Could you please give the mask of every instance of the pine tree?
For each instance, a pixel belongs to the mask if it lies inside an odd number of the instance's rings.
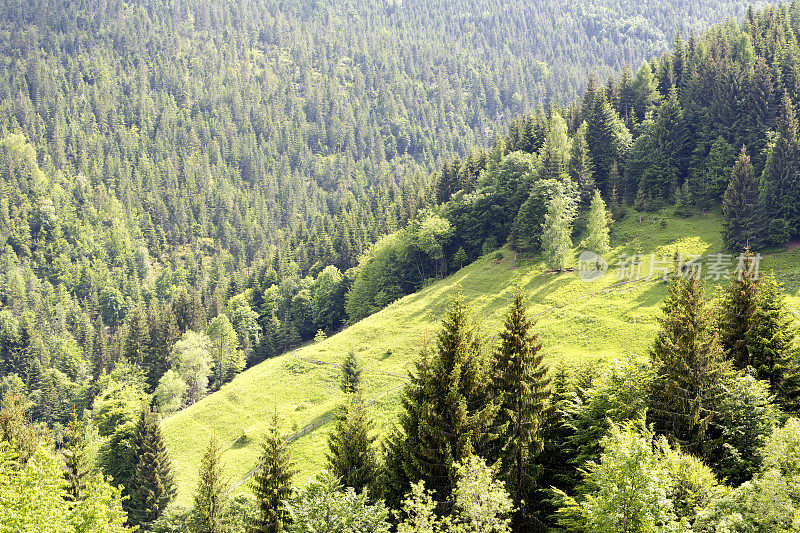
[[[543,450],[543,433],[554,414],[555,408],[550,402],[550,382],[543,360],[542,346],[532,329],[534,324],[527,314],[522,290],[518,289],[507,313],[503,330],[500,334],[501,342],[494,355],[491,379],[492,389],[499,407],[495,424],[501,431],[495,444],[496,448],[493,452],[501,462],[501,471],[518,513],[516,523],[520,527],[524,518],[532,511],[532,493],[535,483],[530,466],[532,459]]]
[[[455,297],[438,333],[435,354],[424,351],[404,392],[398,426],[388,440],[386,454],[386,479],[383,492],[391,505],[399,504],[412,482],[423,480],[439,502],[446,502],[450,497],[455,477],[454,464],[473,454],[481,456],[487,451],[488,445],[496,436],[493,424],[497,408],[489,397],[482,365],[482,349],[469,308],[460,294]]]
[[[752,164],[744,146],[733,169],[730,181],[724,195],[722,208],[723,212],[723,241],[729,249],[741,249],[747,246],[759,246],[762,229],[762,225],[759,198],[759,190]]]
[[[294,466],[291,461],[287,445],[286,439],[280,435],[280,426],[278,415],[276,411],[262,447],[262,453],[259,460],[260,468],[254,477],[253,492],[258,502],[258,516],[251,525],[251,533],[277,533],[284,530],[289,518],[286,502],[290,497],[292,492],[290,481],[294,473]]]
[[[800,377],[797,366],[796,326],[785,306],[783,290],[772,274],[758,279],[753,312],[750,318],[750,323],[745,336],[750,365],[756,370],[757,377],[768,382],[779,403],[788,411],[796,413],[800,402]]]
[[[599,191],[595,190],[591,203],[588,219],[588,241],[587,248],[601,255],[605,254],[610,250],[609,229],[608,224],[609,218],[605,204]]]
[[[201,462],[198,475],[199,480],[194,502],[195,525],[197,533],[223,533],[226,529],[224,523],[227,501],[220,458],[221,451],[216,437],[213,433]]]
[[[370,434],[374,425],[368,415],[360,393],[348,394],[345,406],[335,428],[328,438],[328,445],[330,452],[327,456],[329,471],[338,478],[344,487],[351,487],[360,493],[366,488],[373,487],[377,471],[375,452],[373,445],[376,437]]]
[[[156,520],[175,497],[177,492],[172,473],[171,462],[165,446],[157,413],[149,408],[145,408],[141,412],[135,427],[131,443],[131,448],[135,463],[131,485],[128,489],[130,500],[126,503],[130,522],[135,525],[147,525]]]
[[[676,280],[663,307],[663,316],[660,320],[661,327],[651,352],[651,359],[656,372],[649,403],[649,414],[657,431],[667,435],[670,440],[680,445],[686,452],[709,458],[719,444],[714,425],[714,412],[723,394],[723,381],[729,373],[729,365],[725,360],[713,323],[712,313],[703,299],[703,286],[695,277]]]
[[[343,392],[347,394],[358,392],[361,388],[361,377],[362,371],[354,351],[350,349],[341,367],[341,382],[340,387]]]

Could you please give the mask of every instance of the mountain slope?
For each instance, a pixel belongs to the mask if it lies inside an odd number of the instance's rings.
[[[403,375],[424,344],[435,342],[437,323],[453,294],[461,289],[482,320],[483,330],[490,338],[498,328],[515,283],[524,286],[532,312],[539,315],[536,328],[552,365],[563,359],[570,367],[631,353],[645,356],[655,334],[660,303],[666,294],[666,283],[654,280],[618,284],[614,262],[604,278],[587,284],[574,273],[548,274],[539,258],[515,261],[512,253],[503,249],[504,258],[497,260],[493,252],[449,277],[404,298],[326,340],[266,361],[242,373],[219,391],[164,421],[164,431],[176,470],[181,502],[188,503],[195,487],[197,465],[212,431],[216,432],[224,450],[223,458],[231,483],[242,478],[255,464],[260,448],[260,440],[275,407],[284,421],[284,430],[293,433],[332,414],[344,398],[338,387],[338,367],[311,361],[341,362],[349,349],[355,350],[365,369],[364,385],[367,398],[377,400],[370,406],[380,434],[393,424],[402,379],[382,372]],[[676,250],[686,254],[712,254],[721,250],[719,216],[706,215],[685,219],[670,218],[667,212],[641,219],[633,213],[614,228],[612,258],[631,253],[672,257]],[[294,480],[299,484],[325,464],[325,437],[331,425],[323,426],[292,442],[292,453],[301,473]],[[800,307],[800,248],[766,255],[760,268],[774,271],[790,294],[789,306]],[[641,271],[645,277],[650,269],[649,258],[645,258]],[[244,429],[250,441],[238,441]]]

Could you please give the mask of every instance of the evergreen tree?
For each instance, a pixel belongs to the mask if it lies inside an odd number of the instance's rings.
[[[163,438],[157,413],[148,407],[141,411],[133,433],[131,447],[135,463],[131,485],[128,489],[130,496],[127,506],[130,522],[135,525],[146,526],[156,520],[175,497],[177,492],[173,477],[170,459]]]
[[[752,364],[747,344],[747,336],[756,306],[757,281],[754,274],[753,265],[754,258],[747,248],[743,253],[741,272],[731,278],[724,291],[718,314],[717,327],[719,331],[720,343],[725,356],[736,368],[743,369]]]
[[[280,435],[280,426],[278,416],[276,411],[262,446],[262,453],[259,460],[260,468],[254,477],[253,491],[258,501],[258,516],[251,525],[251,532],[256,533],[277,533],[284,530],[289,519],[286,503],[292,492],[290,481],[294,473],[294,467],[289,454],[286,439]]]
[[[593,105],[589,113],[584,116],[587,123],[586,141],[593,167],[593,177],[599,189],[605,194],[609,194],[612,188],[608,180],[610,171],[614,162],[619,162],[629,143],[629,133],[620,119],[605,97],[601,88],[595,96]]]
[[[484,456],[490,442],[497,437],[493,424],[497,408],[488,395],[483,368],[481,343],[477,335],[471,313],[462,296],[456,295],[443,321],[437,337],[436,352],[430,356],[425,350],[404,392],[398,426],[387,442],[385,494],[391,505],[397,505],[408,490],[411,482],[422,480],[434,493],[438,502],[449,501],[456,474],[454,464],[473,454]]]
[[[340,387],[343,392],[347,394],[356,393],[360,391],[361,387],[361,379],[362,371],[359,363],[354,351],[350,349],[341,367],[341,380]]]
[[[762,227],[760,212],[758,183],[755,178],[754,170],[744,146],[743,146],[732,172],[730,181],[724,195],[722,208],[723,212],[723,241],[729,249],[741,249],[747,246],[758,246],[761,237]]]
[[[589,205],[595,187],[595,183],[593,178],[592,163],[588,147],[586,143],[586,136],[587,128],[585,120],[578,128],[573,137],[570,153],[568,173],[573,182],[577,185],[580,192],[580,206],[583,208]]]
[[[704,301],[702,284],[694,277],[675,281],[663,306],[663,316],[660,320],[661,327],[651,352],[651,359],[656,372],[649,403],[649,414],[657,431],[664,434],[689,453],[709,458],[719,445],[714,423],[714,415],[723,393],[723,381],[729,373],[729,365],[725,360],[713,323],[712,312]]]
[[[78,501],[82,499],[90,471],[92,467],[88,447],[89,443],[87,437],[87,422],[73,418],[65,430],[62,453],[65,462],[64,471],[64,476],[67,483],[67,496],[72,501]]]
[[[202,458],[198,473],[199,479],[194,501],[195,526],[198,533],[223,533],[226,529],[224,523],[227,503],[220,457],[221,452],[216,436],[212,434],[207,448]]]
[[[560,186],[558,191],[549,203],[542,230],[542,246],[545,257],[552,268],[559,270],[566,269],[572,258],[572,242],[571,238],[572,226],[575,216],[576,206],[573,198],[564,186]]]
[[[797,133],[798,125],[792,102],[788,93],[784,92],[781,102],[779,123],[777,131],[778,135],[768,154],[760,185],[760,200],[762,204],[765,218],[770,221],[767,237],[771,244],[783,244],[789,235],[798,228],[792,225],[794,220],[793,211],[795,207],[789,205],[789,199],[794,193],[791,189],[795,186],[798,172],[798,159],[800,152],[798,145]],[[784,229],[788,228],[788,235]]]
[[[544,449],[543,434],[556,410],[550,402],[550,382],[543,360],[542,347],[536,335],[532,330],[534,324],[527,314],[522,290],[518,289],[507,313],[503,329],[500,334],[500,345],[494,355],[491,379],[492,389],[499,407],[495,424],[500,430],[495,452],[501,463],[500,471],[518,512],[516,526],[521,527],[526,516],[531,513],[533,505],[532,496],[536,481],[530,463]]]
[[[797,326],[785,306],[783,289],[771,274],[758,280],[753,311],[750,317],[750,323],[745,336],[749,363],[756,371],[757,378],[768,382],[771,390],[781,405],[790,412],[797,412],[800,402],[800,376],[798,372],[796,336]]]
[[[588,234],[587,248],[601,255],[606,254],[610,250],[609,231],[608,225],[609,217],[606,210],[606,206],[599,191],[595,190],[590,207],[588,224],[587,228]]]
[[[370,434],[374,425],[368,415],[361,394],[357,392],[348,395],[345,406],[335,428],[328,438],[328,445],[330,452],[327,456],[329,471],[338,478],[344,487],[351,487],[360,493],[366,488],[374,486],[377,469],[375,451],[373,445],[376,437]]]

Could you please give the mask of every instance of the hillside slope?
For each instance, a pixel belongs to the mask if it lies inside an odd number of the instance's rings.
[[[260,440],[275,408],[282,415],[285,431],[294,433],[332,414],[344,398],[338,387],[339,371],[335,366],[310,361],[341,362],[349,349],[355,350],[365,369],[364,384],[367,398],[377,400],[370,406],[380,434],[393,424],[403,379],[386,373],[402,375],[426,342],[434,342],[437,324],[451,297],[460,288],[481,319],[484,333],[490,338],[496,334],[515,283],[524,286],[532,312],[538,315],[537,329],[551,364],[563,359],[571,366],[631,353],[646,355],[657,327],[658,310],[668,286],[659,280],[619,283],[613,259],[629,253],[672,257],[676,250],[686,254],[712,254],[721,250],[719,216],[707,215],[677,220],[665,214],[646,217],[632,214],[615,227],[609,272],[602,279],[586,283],[575,273],[549,274],[538,258],[515,261],[512,253],[504,249],[501,260],[493,252],[447,278],[406,297],[324,341],[269,360],[242,373],[216,393],[165,420],[164,430],[177,474],[180,502],[189,503],[196,484],[197,466],[212,431],[216,432],[224,450],[223,459],[231,484],[243,477],[256,463],[260,448]],[[332,424],[325,424],[292,442],[292,452],[300,473],[294,481],[301,484],[325,463],[325,438]],[[765,255],[760,268],[774,271],[786,287],[792,308],[800,307],[800,248]],[[650,260],[645,256],[640,273],[645,277],[650,271]],[[237,441],[244,432],[248,438]],[[709,280],[709,290],[716,284]]]

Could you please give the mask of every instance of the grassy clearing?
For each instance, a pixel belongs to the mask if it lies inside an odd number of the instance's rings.
[[[644,254],[640,273],[647,277],[651,266],[649,254],[672,257],[676,250],[686,254],[711,254],[721,251],[720,218],[714,214],[676,220],[665,215],[630,216],[615,226],[609,271],[604,278],[588,283],[581,280],[576,273],[549,274],[539,258],[517,258],[506,249],[499,261],[491,253],[451,276],[401,300],[320,343],[299,348],[295,355],[340,363],[349,349],[355,350],[365,370],[405,372],[424,344],[434,342],[437,323],[456,290],[461,290],[475,310],[487,338],[493,342],[515,284],[524,286],[532,312],[539,315],[537,329],[551,363],[561,360],[572,366],[630,353],[645,355],[656,332],[660,305],[668,286],[660,280],[629,284],[612,289],[618,271],[613,258],[628,254]],[[260,442],[274,409],[278,410],[287,432],[293,432],[333,412],[344,398],[338,387],[339,369],[300,361],[294,354],[284,354],[245,371],[213,395],[165,420],[164,431],[172,457],[179,489],[179,502],[189,504],[195,489],[198,463],[213,430],[222,444],[224,465],[232,483],[239,479],[255,465],[260,451]],[[403,382],[395,377],[368,373],[363,376],[366,398],[380,397],[370,408],[380,434],[391,428],[399,402],[399,389],[381,396],[382,392]],[[329,423],[292,443],[292,452],[299,472],[294,481],[301,486],[311,474],[324,465]],[[786,287],[794,310],[800,308],[800,248],[765,255],[761,270],[773,270]],[[716,284],[708,281],[709,290]]]

